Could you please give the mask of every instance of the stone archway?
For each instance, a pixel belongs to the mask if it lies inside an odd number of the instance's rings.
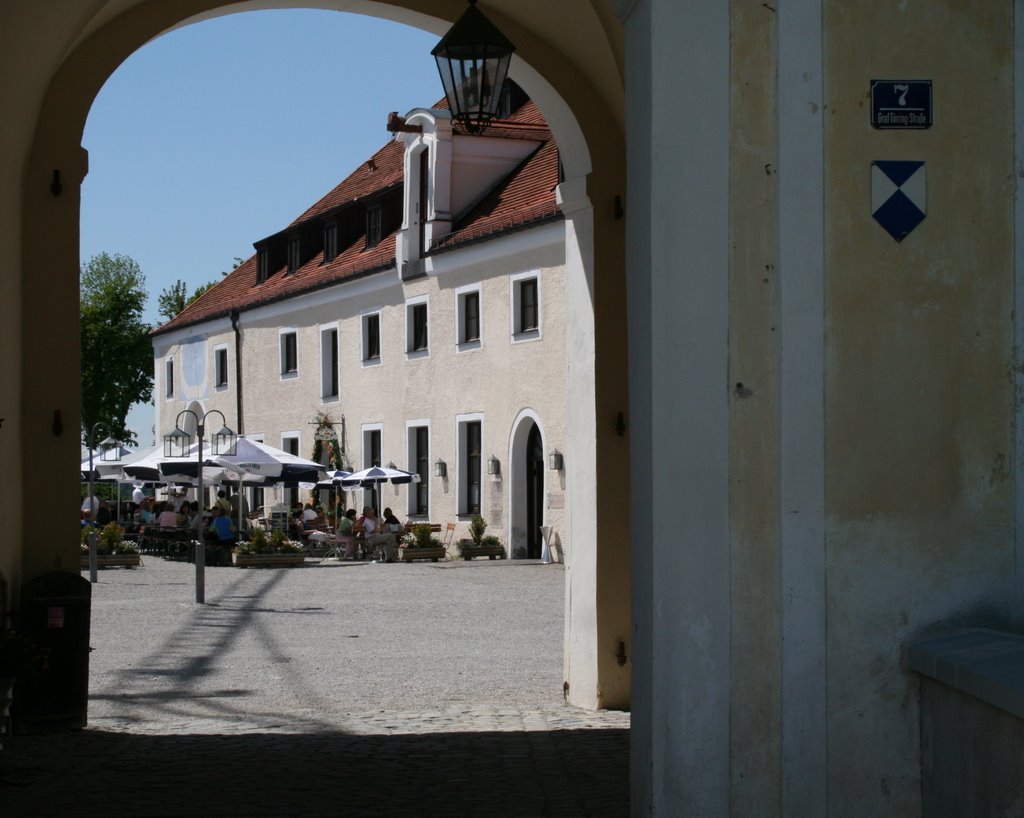
[[[568,486],[568,505],[576,547],[568,594],[574,601],[566,616],[566,674],[571,677],[570,702],[588,707],[627,706],[631,671],[616,661],[615,645],[630,641],[628,515],[624,510],[622,481],[600,477],[627,471],[628,441],[597,418],[613,417],[626,408],[624,225],[613,203],[625,194],[624,125],[619,39],[591,3],[578,0],[559,9],[579,17],[572,29],[554,24],[544,12],[506,0],[494,0],[493,18],[520,47],[511,74],[541,106],[562,149],[565,177],[558,194],[566,220],[570,347],[567,458],[575,472]],[[5,280],[20,297],[0,307],[0,373],[18,385],[16,406],[3,410],[15,432],[0,439],[0,460],[18,477],[0,507],[20,547],[0,553],[0,568],[12,574],[15,585],[55,565],[70,567],[77,561],[70,524],[66,537],[54,536],[45,547],[26,548],[23,522],[30,510],[24,486],[30,484],[20,441],[28,440],[55,464],[70,464],[54,486],[54,495],[71,497],[74,437],[55,430],[75,425],[79,413],[77,355],[77,239],[81,182],[87,170],[87,156],[79,144],[85,120],[96,93],[122,59],[162,32],[206,17],[261,8],[294,6],[288,1],[230,4],[220,0],[196,0],[175,4],[138,0],[117,5],[84,3],[43,27],[24,14],[15,20],[40,74],[25,81],[27,104],[15,103],[11,121],[24,117],[29,124],[12,136],[21,200],[19,218],[0,221]],[[440,33],[450,24],[451,4],[436,0],[410,0],[388,3],[319,0],[302,5],[372,14]],[[22,317],[47,315],[47,329]]]

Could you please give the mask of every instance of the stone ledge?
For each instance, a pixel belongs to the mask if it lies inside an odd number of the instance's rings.
[[[907,648],[907,659],[910,669],[1024,719],[1024,636],[988,629],[975,628],[962,630],[912,643]]]

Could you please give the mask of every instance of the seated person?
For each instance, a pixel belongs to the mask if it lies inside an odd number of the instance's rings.
[[[311,502],[304,507],[301,517],[303,522],[303,528],[307,531],[315,527],[318,515]]]
[[[404,530],[404,526],[394,514],[391,508],[387,507],[384,511],[384,517],[382,526],[382,530],[389,532],[400,533]]]
[[[151,498],[146,498],[140,506],[137,512],[137,522],[141,525],[147,525],[154,524],[156,519],[153,510],[153,502]]]
[[[356,511],[354,508],[350,508],[340,516],[336,534],[337,543],[345,545],[345,550],[344,554],[346,558],[351,559],[356,558],[357,542],[355,535]]]
[[[369,553],[376,553],[382,561],[393,562],[397,554],[397,534],[388,532],[382,533],[376,516],[375,509],[369,506],[364,509],[364,513],[361,520],[363,527],[365,545],[364,550]]]
[[[209,531],[215,534],[219,544],[224,545],[234,544],[235,538],[235,527],[230,518],[220,506],[214,508],[214,516],[209,527]]]
[[[164,527],[177,527],[179,524],[179,516],[170,503],[164,502],[159,505],[160,511],[156,519],[157,525]]]

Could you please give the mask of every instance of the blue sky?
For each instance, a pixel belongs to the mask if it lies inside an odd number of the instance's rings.
[[[387,112],[430,106],[444,95],[430,50],[439,39],[436,35],[374,18],[331,11],[291,10],[238,13],[173,31],[149,43],[125,61],[102,88],[91,109],[82,141],[89,154],[89,172],[83,184],[80,252],[83,262],[103,251],[131,256],[142,268],[150,295],[146,319],[158,324],[157,295],[180,278],[191,290],[229,270],[235,257],[249,258],[253,242],[284,227],[389,139],[385,127]],[[146,405],[133,408],[128,421],[143,446],[153,444],[153,410]]]

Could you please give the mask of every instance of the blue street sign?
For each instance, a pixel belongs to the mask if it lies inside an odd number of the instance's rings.
[[[871,125],[878,129],[924,129],[932,127],[932,80],[872,80],[870,88],[871,94]]]

